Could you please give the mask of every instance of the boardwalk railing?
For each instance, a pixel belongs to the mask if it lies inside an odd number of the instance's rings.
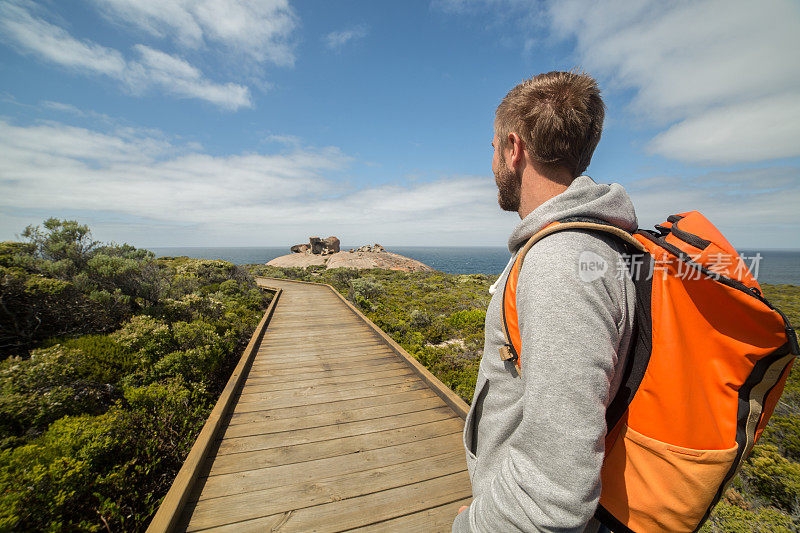
[[[227,383],[169,490],[148,528],[147,532],[164,532],[173,531],[189,496],[192,488],[197,479],[202,463],[206,458],[214,442],[218,438],[226,418],[231,408],[235,395],[240,389],[272,316],[282,291],[268,287],[262,287],[274,293],[270,303]]]
[[[260,277],[258,284],[276,294],[171,488],[147,531],[291,531],[392,530],[447,531],[457,509],[471,497],[461,436],[468,405],[329,285]]]
[[[356,314],[372,331],[377,337],[390,346],[394,353],[406,362],[430,388],[440,396],[445,403],[449,406],[463,419],[465,419],[469,410],[469,405],[436,377],[388,335],[371,321],[357,308],[339,293],[335,288],[328,284],[324,284],[336,296]]]

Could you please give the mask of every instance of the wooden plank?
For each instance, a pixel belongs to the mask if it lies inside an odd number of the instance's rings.
[[[446,435],[463,433],[463,420],[454,417],[444,420],[418,425],[347,437],[335,441],[331,440],[292,446],[286,446],[230,455],[224,455],[215,457],[208,473],[209,476],[308,461],[330,457],[338,456],[410,442],[420,442],[426,439]]]
[[[380,348],[384,349],[388,348],[383,342],[374,339],[360,340],[340,340],[332,343],[327,341],[323,343],[313,344],[298,341],[293,344],[279,345],[262,345],[259,354],[266,354],[273,353],[278,354],[285,353],[289,354],[302,353],[311,355],[319,353],[344,352],[351,350],[367,350],[371,348]]]
[[[207,477],[200,480],[192,501],[208,499],[293,484],[312,481],[319,478],[324,473],[324,477],[333,477],[353,472],[357,472],[452,452],[460,454],[465,466],[464,451],[461,440],[455,435],[446,435],[425,440],[420,443],[412,442],[339,456],[304,462]]]
[[[274,348],[259,352],[256,360],[260,365],[274,363],[290,363],[304,359],[308,360],[330,358],[334,359],[348,356],[381,355],[393,355],[393,351],[381,343],[370,343],[368,344],[363,344],[343,346],[291,348]]]
[[[274,356],[278,357],[282,356],[286,357],[294,355],[304,355],[308,356],[355,352],[356,353],[367,353],[373,350],[388,351],[392,350],[380,341],[371,340],[367,342],[357,341],[351,343],[341,342],[330,344],[311,345],[305,344],[301,345],[297,344],[293,346],[280,346],[266,347],[258,351],[260,358]]]
[[[292,317],[282,314],[280,318],[280,322],[276,323],[279,329],[295,329],[299,328],[303,329],[326,328],[344,326],[350,326],[355,327],[361,325],[350,313],[342,313],[338,307],[327,310],[322,313],[303,316]]]
[[[323,473],[320,479],[296,484],[198,501],[195,505],[187,531],[194,531],[295,510],[307,509],[312,512],[320,508],[320,504],[326,504],[407,485],[463,472],[465,468],[463,453],[458,452],[444,454],[364,471],[348,473],[327,479]],[[337,517],[337,526],[343,526]],[[370,520],[370,516],[361,518]]]
[[[276,322],[276,328],[272,334],[286,334],[292,330],[296,330],[301,329],[309,335],[320,335],[329,332],[333,332],[345,329],[360,329],[368,332],[369,328],[364,328],[363,322],[359,322],[351,313],[344,312],[344,305],[341,309],[332,309],[319,316],[308,316],[302,319],[288,319],[282,315],[279,322]]]
[[[369,373],[358,375],[353,375],[333,377],[313,378],[312,379],[287,381],[272,383],[262,383],[246,381],[241,393],[252,392],[262,392],[283,390],[298,389],[313,385],[338,384],[344,384],[393,376],[408,375],[415,375],[411,369],[405,368],[401,368]]]
[[[454,521],[460,507],[471,504],[472,498],[470,497],[419,512],[363,527],[357,528],[349,531],[364,533],[394,533],[400,531],[407,533],[450,532]]]
[[[320,363],[310,364],[302,368],[293,368],[257,369],[261,375],[306,376],[311,373],[318,372],[334,372],[339,370],[352,369],[362,369],[367,370],[371,368],[377,370],[379,366],[395,365],[403,362],[390,358],[385,359],[377,359],[373,361],[366,361],[342,362],[335,365]]]
[[[411,375],[406,375],[390,376],[382,378],[334,384],[327,384],[309,385],[286,390],[270,391],[258,391],[242,390],[239,401],[243,402],[260,401],[271,402],[279,399],[300,398],[310,395],[330,394],[335,392],[342,391],[380,387],[387,385],[393,385],[421,381],[417,375],[412,373]]]
[[[316,290],[310,291],[305,291],[293,285],[289,299],[293,305],[287,308],[282,315],[292,315],[305,316],[309,314],[314,314],[315,310],[322,310],[333,307],[337,307],[340,303],[331,298],[323,291]],[[314,306],[307,305],[309,296],[315,299]],[[268,278],[259,278],[263,280]],[[319,285],[321,288],[325,285]],[[314,292],[317,294],[310,294]]]
[[[382,351],[378,352],[354,355],[349,357],[339,357],[335,355],[325,356],[317,356],[313,358],[302,358],[289,361],[282,358],[277,360],[263,359],[257,365],[253,365],[253,372],[265,372],[283,370],[292,370],[297,376],[302,376],[307,372],[318,372],[322,370],[331,370],[339,368],[350,368],[364,365],[373,366],[378,363],[388,363],[403,362],[394,353]]]
[[[281,314],[281,320],[288,323],[323,322],[325,321],[338,323],[352,321],[352,315],[345,313],[336,313],[340,308],[340,302],[331,299],[328,303],[320,304],[320,307],[316,309],[310,309],[303,313],[297,313],[291,309],[300,307],[295,302],[284,310],[287,312]]]
[[[359,336],[350,335],[339,338],[332,338],[313,340],[308,340],[298,339],[291,343],[264,343],[259,351],[260,353],[269,352],[286,352],[293,353],[297,351],[312,353],[319,351],[323,352],[332,350],[341,351],[350,348],[384,346],[386,345],[380,341],[366,336]]]
[[[258,353],[264,353],[275,352],[279,353],[284,352],[294,353],[298,352],[309,353],[337,351],[341,352],[351,348],[356,349],[362,347],[386,347],[385,344],[378,340],[365,338],[349,340],[352,336],[340,339],[327,339],[322,342],[315,343],[299,340],[293,343],[277,344],[263,344]]]
[[[360,336],[371,335],[371,331],[362,324],[357,324],[346,326],[337,325],[319,326],[314,327],[297,324],[271,330],[270,335],[265,341],[271,344],[292,343],[317,343],[335,336],[345,338],[349,335],[358,335]],[[298,338],[298,332],[302,332],[301,338]],[[313,333],[309,333],[313,329]]]
[[[263,370],[250,371],[247,382],[256,381],[263,383],[266,382],[283,382],[292,381],[295,379],[314,379],[330,377],[340,377],[352,375],[357,375],[398,369],[409,368],[406,364],[399,359],[395,362],[382,365],[380,369],[373,366],[359,367],[347,367],[340,369],[326,370],[328,369],[319,369],[312,371],[298,371],[297,369]]]
[[[374,348],[380,348],[387,351],[388,347],[384,343],[374,340],[369,341],[339,342],[332,344],[316,345],[302,344],[298,344],[283,346],[268,346],[264,345],[259,351],[259,355],[274,354],[305,354],[309,355],[322,354],[337,353],[353,351],[368,351]]]
[[[465,471],[358,497],[286,512],[281,514],[234,523],[209,529],[212,532],[253,532],[274,531],[280,528],[281,532],[309,531],[322,532],[341,531],[395,518],[402,513],[420,511],[472,496],[469,487],[469,476]]]
[[[237,424],[229,425],[224,435],[228,438],[260,434],[276,433],[327,426],[333,426],[346,423],[379,418],[400,414],[417,412],[444,406],[446,405],[434,396],[405,402],[373,406],[359,409],[317,414],[301,417],[286,418],[277,420],[252,421],[247,424]]]
[[[285,333],[271,332],[269,336],[264,339],[264,345],[269,346],[275,344],[297,344],[307,343],[320,340],[335,339],[339,339],[346,340],[352,338],[374,339],[374,335],[366,328],[360,325],[344,328],[327,328],[327,330],[310,333],[304,330],[302,336],[299,336],[296,328],[292,328],[292,330]]]
[[[286,349],[274,350],[259,353],[255,362],[260,366],[287,364],[293,363],[297,366],[302,366],[306,364],[323,361],[344,361],[349,358],[363,358],[371,356],[379,357],[396,356],[392,351],[381,345],[364,345],[362,346],[344,347],[337,349],[306,351]]]
[[[447,419],[456,416],[447,406],[443,406],[426,410],[333,425],[275,433],[259,434],[254,434],[238,437],[224,435],[217,451],[217,456],[288,446],[303,444],[328,440],[342,439],[346,437],[384,431],[389,429],[413,426]]]
[[[297,323],[304,324],[320,322],[340,323],[347,322],[360,324],[361,322],[348,313],[335,313],[335,311],[341,307],[341,303],[331,299],[332,305],[326,306],[330,308],[324,312],[312,313],[313,312],[299,314],[290,312],[291,307],[289,307],[280,315],[281,323]]]
[[[302,370],[316,366],[327,365],[331,364],[325,359],[329,358],[335,361],[340,358],[340,354],[358,356],[374,356],[375,360],[390,358],[396,361],[403,361],[383,346],[358,347],[336,352],[332,350],[326,353],[318,354],[303,354],[298,352],[297,358],[293,357],[295,353],[288,350],[267,354],[261,353],[253,364],[259,369],[268,370],[271,365],[276,369],[284,368],[301,358],[306,359],[301,363],[295,363],[296,370]],[[364,363],[357,359],[352,361],[342,360],[337,362],[336,367],[355,366]]]
[[[256,410],[261,410],[266,406],[275,409],[283,407],[289,407],[314,404],[323,404],[339,400],[361,398],[380,395],[390,394],[396,392],[424,389],[427,385],[419,379],[414,382],[388,386],[377,389],[365,389],[351,390],[319,395],[311,395],[301,398],[278,399],[266,401],[262,400],[254,401],[242,401],[237,403],[235,412],[246,412]]]
[[[324,415],[328,413],[334,413],[361,409],[373,406],[378,407],[388,404],[399,403],[437,396],[429,388],[401,393],[395,393],[377,396],[302,406],[274,409],[265,408],[261,410],[242,413],[235,412],[231,415],[229,425],[233,425],[266,420],[279,420],[304,417],[314,415]]]
[[[340,353],[318,354],[309,355],[303,354],[293,354],[289,355],[281,354],[262,354],[257,360],[259,368],[266,369],[280,365],[289,365],[293,363],[297,366],[301,367],[312,364],[327,364],[363,360],[367,360],[371,358],[384,358],[391,357],[399,361],[396,355],[392,351],[381,348],[374,348],[367,350],[348,351]]]
[[[395,375],[375,376],[371,379],[342,380],[338,383],[320,383],[316,381],[304,381],[295,387],[276,390],[259,390],[259,385],[245,386],[242,390],[240,397],[242,401],[251,401],[263,396],[268,402],[275,398],[331,392],[361,388],[376,387],[384,385],[394,385],[398,383],[406,383],[414,380],[421,381],[417,375],[412,372],[404,372],[400,371],[394,371]]]
[[[344,337],[352,333],[362,333],[374,336],[370,330],[362,322],[361,324],[343,325],[339,324],[335,325],[320,326],[312,331],[311,327],[298,324],[286,324],[271,330],[268,336],[263,340],[266,342],[294,342],[306,340],[315,340],[327,338],[333,335]],[[298,337],[298,332],[302,332],[302,335]]]

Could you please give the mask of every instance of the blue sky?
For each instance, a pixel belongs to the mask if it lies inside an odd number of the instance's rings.
[[[7,0],[0,8],[0,239],[14,239],[23,228],[51,216],[76,219],[91,226],[96,239],[145,246],[287,246],[314,236],[338,235],[345,244],[380,242],[386,245],[503,245],[519,217],[499,211],[490,165],[493,112],[502,97],[513,85],[539,72],[579,67],[596,76],[608,107],[603,137],[587,172],[599,182],[621,182],[633,197],[641,227],[650,227],[672,213],[699,209],[739,248],[800,248],[800,63],[800,5],[792,0],[665,2],[641,0],[623,2],[484,0],[435,0],[431,2],[240,0],[73,0],[47,1]]]

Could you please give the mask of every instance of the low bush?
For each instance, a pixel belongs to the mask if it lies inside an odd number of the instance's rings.
[[[137,530],[143,529],[157,508],[161,497],[166,493],[210,410],[208,397],[193,392],[175,381],[125,390],[124,400],[102,415],[65,416],[53,423],[45,433],[28,444],[0,452],[0,530],[64,531]]]
[[[6,356],[0,363],[0,531],[143,531],[167,491],[269,301],[246,270],[227,262],[184,258],[156,259],[150,252],[127,245],[102,245],[93,241],[87,228],[71,221],[47,220],[43,228],[29,227],[24,233],[29,243],[0,243],[0,327],[0,354]]]

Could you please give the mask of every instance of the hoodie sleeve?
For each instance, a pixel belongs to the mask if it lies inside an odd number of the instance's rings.
[[[522,341],[522,388],[523,416],[510,441],[509,452],[488,487],[454,522],[452,531],[581,531],[592,517],[600,497],[600,472],[604,455],[605,413],[615,369],[626,306],[625,284],[617,275],[618,254],[605,239],[585,232],[562,232],[548,237],[537,244],[526,257],[519,280],[517,301]],[[580,273],[579,264],[593,265]]]

